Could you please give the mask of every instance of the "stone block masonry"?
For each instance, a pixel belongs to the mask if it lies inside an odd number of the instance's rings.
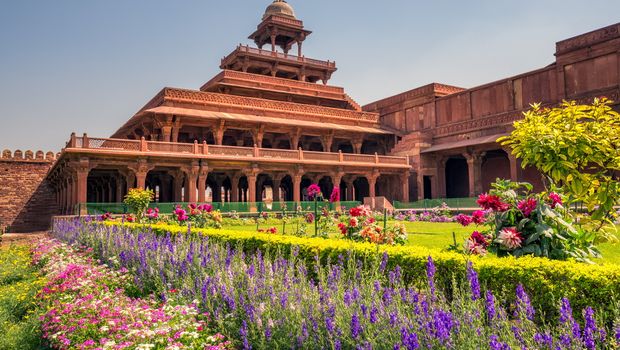
[[[51,152],[45,154],[40,151],[34,153],[30,150],[23,153],[18,150],[13,153],[5,149],[0,160],[0,228],[10,232],[32,232],[45,230],[49,228],[52,216],[58,214],[59,210],[53,189],[45,178],[56,158],[55,154]]]

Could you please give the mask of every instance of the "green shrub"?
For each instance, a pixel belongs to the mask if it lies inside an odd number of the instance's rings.
[[[612,314],[614,307],[612,299],[620,294],[620,266],[609,264],[594,265],[570,261],[557,261],[529,256],[517,258],[513,257],[500,258],[489,256],[485,257],[467,256],[453,252],[448,252],[415,246],[379,246],[369,243],[359,243],[338,239],[307,238],[226,230],[202,229],[194,229],[192,232],[218,242],[229,243],[233,246],[240,245],[249,252],[260,250],[266,252],[290,252],[293,247],[299,247],[299,256],[307,262],[310,272],[315,262],[315,256],[319,255],[320,263],[325,264],[328,260],[335,261],[340,255],[347,256],[348,251],[354,251],[358,257],[377,258],[378,254],[388,253],[390,267],[398,265],[402,268],[405,280],[420,286],[426,282],[426,274],[425,270],[428,256],[433,256],[437,270],[437,283],[450,290],[453,275],[465,275],[467,259],[471,260],[482,284],[491,289],[511,304],[514,299],[514,292],[518,284],[523,284],[530,295],[535,306],[545,313],[548,319],[557,313],[557,304],[562,297],[568,297],[574,304],[574,309],[580,309],[591,306],[605,313]],[[187,227],[160,225],[150,226],[154,232],[161,234],[187,234]],[[144,226],[133,224],[125,224],[139,229]],[[105,223],[109,225],[121,225],[118,223]]]
[[[141,222],[142,219],[145,214],[145,212],[154,196],[153,191],[149,189],[145,190],[136,188],[134,189],[130,189],[128,193],[124,199],[124,203],[128,206],[130,211],[136,216],[137,222]]]

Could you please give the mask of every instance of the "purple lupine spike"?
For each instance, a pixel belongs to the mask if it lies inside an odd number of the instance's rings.
[[[490,290],[487,290],[485,296],[485,304],[487,316],[489,320],[490,321],[491,321],[496,318],[495,298]]]
[[[584,311],[584,318],[585,322],[583,332],[583,344],[588,350],[592,350],[596,348],[596,339],[595,335],[597,332],[596,322],[594,318],[594,311],[591,307],[587,307]]]
[[[436,290],[434,278],[435,277],[436,269],[434,262],[431,256],[429,256],[427,262],[426,267],[427,279],[431,293],[432,298],[435,299],[435,288]]]
[[[351,318],[350,326],[351,330],[351,335],[353,339],[357,339],[357,337],[361,334],[362,330],[357,313],[354,313]]]
[[[471,261],[467,263],[467,277],[469,282],[471,294],[472,301],[475,301],[481,298],[480,286],[477,273],[473,268]]]
[[[519,284],[516,289],[517,303],[517,313],[525,314],[528,320],[533,321],[535,312],[531,304],[530,299],[524,289],[522,284]]]

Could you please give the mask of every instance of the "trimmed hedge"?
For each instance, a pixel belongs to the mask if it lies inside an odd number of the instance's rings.
[[[309,272],[318,255],[322,264],[337,260],[339,255],[346,256],[352,250],[357,258],[379,258],[385,251],[389,256],[388,266],[400,266],[407,281],[420,285],[426,282],[426,265],[429,255],[433,258],[437,269],[436,283],[450,290],[454,276],[464,276],[466,272],[466,263],[468,259],[472,261],[481,283],[508,302],[514,301],[515,290],[518,284],[523,284],[536,308],[547,315],[537,315],[549,320],[557,314],[559,300],[563,297],[569,298],[575,310],[580,310],[590,305],[600,312],[610,313],[616,306],[614,298],[620,295],[620,266],[611,264],[592,265],[571,261],[555,261],[544,258],[526,257],[492,257],[465,256],[461,254],[414,246],[379,246],[369,243],[359,243],[338,239],[306,238],[268,234],[211,229],[191,229],[192,233],[206,237],[216,242],[240,245],[247,251],[281,252],[287,254],[294,247],[299,247],[299,255],[305,259],[309,266]],[[169,225],[148,225],[156,234],[188,234],[189,228]],[[142,229],[146,226],[135,224],[125,224],[125,226],[136,229]],[[106,225],[117,226],[122,224],[107,222]]]

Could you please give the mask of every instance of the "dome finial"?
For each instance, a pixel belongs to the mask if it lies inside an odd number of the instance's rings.
[[[269,17],[269,16],[276,15],[285,17],[296,18],[293,8],[284,0],[274,0],[273,3],[268,6],[263,17],[263,20]]]

